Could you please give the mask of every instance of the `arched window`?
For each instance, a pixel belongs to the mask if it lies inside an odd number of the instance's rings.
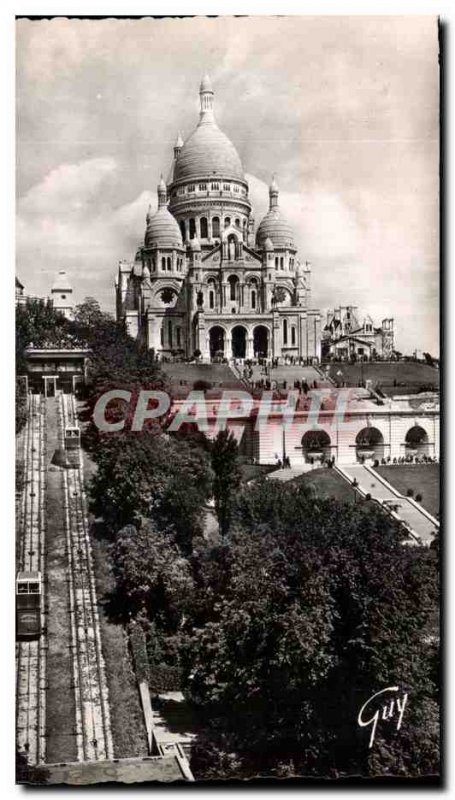
[[[283,270],[284,270],[284,258],[282,257],[280,257],[280,269]]]
[[[172,326],[172,321],[170,320],[168,320],[168,338],[169,346],[171,349],[173,345]]]
[[[240,228],[240,220],[241,219],[237,218],[235,220],[235,226],[238,228]]]
[[[251,307],[252,309],[256,309],[256,293],[255,289],[252,289],[251,292]]]
[[[219,217],[215,216],[212,220],[212,237],[215,238],[219,238],[220,234],[220,222]]]
[[[296,329],[293,325],[293,327],[291,327],[291,344],[294,345],[296,344]]]
[[[275,268],[278,269],[279,263],[279,261],[278,257],[275,257]]]
[[[163,257],[162,256],[161,262],[161,266],[163,271],[165,271],[166,267],[166,259]]]
[[[286,345],[287,345],[288,335],[288,323],[286,319],[284,319],[283,322],[283,344]]]
[[[162,347],[164,343],[164,338],[163,329],[161,326],[160,333],[160,343]]]
[[[176,331],[177,343],[177,347],[180,348],[181,346],[181,328],[177,326]]]
[[[169,256],[167,259],[167,267],[168,271],[171,271],[172,267],[171,263],[171,259]]]
[[[192,218],[189,221],[189,231],[190,239],[191,239],[195,238],[196,234],[196,227],[195,220],[196,219]]]
[[[228,282],[230,286],[230,300],[234,302],[237,298],[237,294],[238,280],[237,276],[231,276],[228,278]]]
[[[209,308],[212,309],[214,308],[215,302],[215,298],[214,291],[211,289],[209,292]]]
[[[184,219],[179,222],[182,238],[182,240],[185,241],[186,237],[186,231]]]
[[[203,217],[201,217],[200,222],[200,234],[202,239],[204,239],[208,238],[208,225],[207,218]]]
[[[231,218],[229,217],[225,217],[224,224],[225,229],[231,225]]]

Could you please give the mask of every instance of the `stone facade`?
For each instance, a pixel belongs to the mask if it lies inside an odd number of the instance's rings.
[[[274,180],[269,188],[269,210],[256,232],[246,179],[236,149],[216,125],[213,110],[214,93],[207,77],[203,79],[200,90],[201,113],[198,126],[184,144],[179,134],[174,150],[174,158],[168,183],[161,179],[158,189],[158,208],[155,214],[147,213],[144,243],[139,247],[133,263],[120,262],[116,279],[117,317],[125,320],[131,335],[139,338],[158,355],[191,357],[197,350],[205,361],[218,358],[272,358],[290,356],[307,360],[320,360],[320,312],[312,307],[310,289],[311,270],[308,262],[300,263],[293,232],[280,208],[278,188]]]
[[[323,357],[330,357],[341,360],[349,360],[354,356],[361,359],[370,360],[378,357],[389,360],[394,356],[394,321],[391,317],[383,320],[380,327],[376,327],[370,315],[361,316],[357,307],[348,305],[339,307],[328,311],[325,325],[322,332],[322,351]]]

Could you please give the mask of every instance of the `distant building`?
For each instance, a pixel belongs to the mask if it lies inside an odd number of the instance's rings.
[[[371,360],[376,358],[389,359],[393,357],[394,347],[394,320],[390,318],[383,319],[380,327],[375,326],[372,318],[368,314],[362,317],[359,313],[358,307],[349,305],[336,308],[327,312],[327,319],[322,334],[322,357],[340,360],[350,360],[354,358],[366,360]]]
[[[52,287],[49,297],[54,309],[62,314],[68,319],[72,319],[73,315],[73,291],[65,271],[60,271]]]

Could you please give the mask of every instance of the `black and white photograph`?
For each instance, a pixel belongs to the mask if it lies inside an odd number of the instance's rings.
[[[15,522],[14,607],[16,784],[63,785],[193,783],[255,786],[278,780],[281,789],[308,781],[334,788],[343,781],[441,786],[441,464],[440,427],[441,137],[442,23],[436,13],[423,15],[286,15],[123,17],[15,17],[16,208],[15,213]]]

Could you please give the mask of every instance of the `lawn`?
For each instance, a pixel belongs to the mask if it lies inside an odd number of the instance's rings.
[[[346,481],[334,470],[325,467],[312,470],[294,479],[293,484],[304,484],[314,488],[317,496],[323,499],[331,498],[343,502],[355,502],[356,493]]]
[[[173,386],[179,386],[182,382],[191,389],[196,381],[205,381],[209,383],[214,387],[233,388],[245,388],[227,364],[191,364],[183,363],[162,363],[162,370]]]
[[[411,362],[397,362],[387,363],[377,362],[375,363],[351,364],[339,363],[329,365],[329,374],[337,382],[344,382],[349,386],[356,386],[363,380],[371,379],[374,386],[379,385],[386,394],[397,394],[416,393],[422,387],[434,387],[437,391],[439,387],[439,370],[426,364]]]
[[[273,465],[259,465],[253,464],[246,463],[240,464],[240,468],[242,480],[243,484],[244,483],[260,478],[275,470],[277,466]]]
[[[396,489],[406,497],[408,489],[413,489],[414,493],[414,499],[417,494],[422,494],[422,506],[430,513],[436,517],[440,508],[440,473],[438,464],[403,464],[399,465],[393,465],[381,466],[377,468],[377,472],[382,476]]]

